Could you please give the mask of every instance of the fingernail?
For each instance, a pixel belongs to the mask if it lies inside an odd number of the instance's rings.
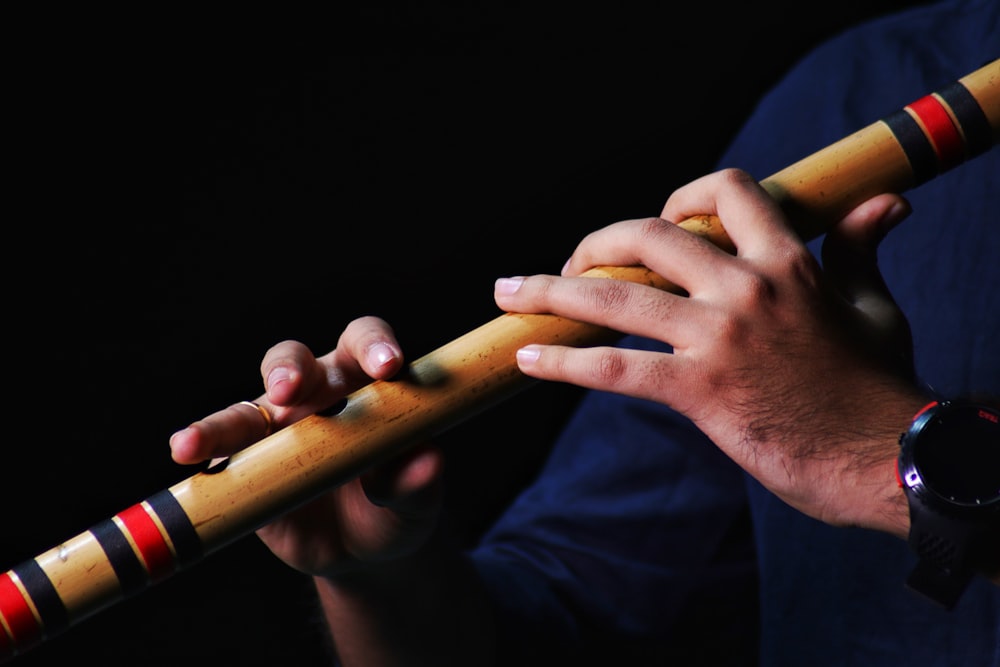
[[[379,368],[384,366],[392,362],[396,359],[396,353],[389,345],[383,342],[379,342],[370,346],[367,351],[367,355],[368,363],[373,366]]]
[[[495,281],[495,293],[503,296],[515,294],[523,283],[524,279],[523,277],[512,277],[508,278],[500,278]]]
[[[268,391],[282,382],[288,381],[291,379],[292,375],[288,368],[283,366],[278,366],[271,370],[267,377],[266,386]]]
[[[173,450],[174,446],[175,439],[182,433],[187,430],[187,427],[179,430],[175,432],[170,436],[168,440],[168,444],[171,450]],[[184,436],[179,436],[182,437]]]
[[[904,219],[906,218],[909,212],[909,207],[905,204],[896,202],[882,217],[878,224],[879,230],[883,236],[887,234]]]
[[[540,356],[540,349],[536,346],[528,346],[517,350],[516,357],[519,365],[528,366],[532,365],[537,362]]]
[[[186,459],[185,447],[190,436],[189,432],[191,431],[191,427],[186,427],[175,432],[171,435],[168,441],[168,445],[173,458],[178,459],[182,461]]]

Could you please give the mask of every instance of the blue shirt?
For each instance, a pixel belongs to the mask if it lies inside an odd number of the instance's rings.
[[[902,539],[868,530],[832,527],[796,512],[752,480],[686,420],[662,405],[593,391],[583,398],[535,482],[523,491],[470,555],[496,602],[505,664],[586,664],[825,665],[1000,666],[1000,588],[978,578],[950,613],[916,595],[903,584],[916,559]],[[977,0],[943,2],[872,21],[832,39],[807,56],[762,100],[718,165],[740,167],[762,179],[1000,57],[1000,2]],[[881,244],[879,260],[884,277],[912,327],[918,374],[939,395],[1000,391],[1000,151],[996,148],[906,193],[914,212]],[[632,338],[622,344],[665,349],[662,344]]]

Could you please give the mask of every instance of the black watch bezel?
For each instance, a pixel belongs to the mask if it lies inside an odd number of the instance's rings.
[[[909,544],[920,559],[907,581],[910,587],[950,609],[957,601],[975,573],[1000,571],[1000,410],[992,406],[970,401],[933,401],[915,415],[908,430],[901,435],[897,469],[898,480],[908,500],[911,521]]]

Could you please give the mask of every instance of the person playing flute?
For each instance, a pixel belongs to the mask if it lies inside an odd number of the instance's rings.
[[[313,578],[330,632],[333,662],[348,665],[632,664],[793,665],[1000,665],[1000,560],[996,548],[997,445],[988,440],[1000,387],[1000,242],[995,225],[1000,207],[1000,156],[995,149],[906,195],[878,195],[852,210],[826,236],[806,244],[792,231],[794,222],[755,180],[1000,55],[1000,7],[989,0],[947,0],[871,21],[824,44],[802,60],[760,104],[719,162],[719,170],[671,193],[658,217],[616,222],[583,238],[560,274],[500,278],[493,296],[505,312],[550,313],[609,327],[629,335],[617,345],[585,349],[530,344],[517,353],[519,369],[529,376],[590,389],[555,444],[545,467],[474,547],[463,550],[450,539],[442,512],[444,458],[432,445],[417,447],[257,531],[277,557]],[[278,343],[262,359],[263,394],[251,405],[240,404],[212,414],[173,435],[174,460],[193,463],[230,455],[266,434],[328,407],[373,379],[389,379],[404,366],[404,354],[389,323],[371,316],[351,322],[332,351],[317,356],[296,340]],[[956,518],[907,491],[913,463],[904,456],[958,421],[934,455],[980,457],[979,474],[951,480],[955,505],[987,491],[982,506]],[[593,266],[642,264],[684,288],[684,295],[579,276]],[[718,215],[736,248],[730,255],[672,224],[692,214]],[[955,546],[962,557],[942,565],[916,543],[924,535]]]

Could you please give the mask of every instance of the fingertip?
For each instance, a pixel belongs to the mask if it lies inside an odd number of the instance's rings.
[[[427,487],[440,477],[444,470],[444,454],[439,448],[427,445],[414,450],[414,455],[405,468],[401,481],[404,492],[410,492]]]
[[[869,199],[851,211],[836,225],[828,233],[822,248],[822,256],[824,264],[855,259],[859,256],[873,254],[892,229],[908,216],[911,211],[910,203],[903,197],[893,194],[882,194]]]
[[[168,442],[171,452],[171,456],[174,461],[179,464],[186,465],[200,462],[198,455],[198,448],[199,432],[193,427],[189,426],[172,434]]]
[[[522,286],[524,282],[524,278],[519,276],[513,277],[505,277],[496,279],[494,285],[494,301],[498,307],[507,312],[512,312],[516,310],[517,306],[517,302],[515,296]]]
[[[384,341],[377,341],[369,346],[365,354],[366,369],[371,376],[379,378],[391,375],[398,369],[402,359],[401,354],[396,348]]]
[[[499,278],[495,281],[494,292],[496,296],[501,297],[514,295],[520,288],[524,282],[524,278],[519,276],[507,277]]]
[[[276,366],[268,373],[265,384],[266,388],[265,392],[269,401],[275,405],[285,405],[293,396],[298,382],[299,374],[292,369],[286,366]]]
[[[892,194],[883,194],[872,198],[857,207],[846,216],[840,225],[834,229],[837,234],[851,240],[858,241],[869,245],[873,242],[878,243],[895,227],[911,213],[910,203],[900,195]]]
[[[362,475],[363,485],[368,499],[375,504],[384,507],[400,507],[419,499],[429,500],[428,494],[435,495],[435,490],[440,491],[440,485],[443,480],[444,464],[444,453],[440,448],[430,444],[426,444],[417,447],[382,465],[376,467]]]
[[[518,365],[522,370],[534,366],[540,357],[541,353],[541,348],[536,345],[531,345],[520,348],[516,352],[516,358]]]
[[[911,214],[912,208],[908,200],[902,197],[897,196],[894,201],[886,210],[878,223],[878,228],[883,237]]]

